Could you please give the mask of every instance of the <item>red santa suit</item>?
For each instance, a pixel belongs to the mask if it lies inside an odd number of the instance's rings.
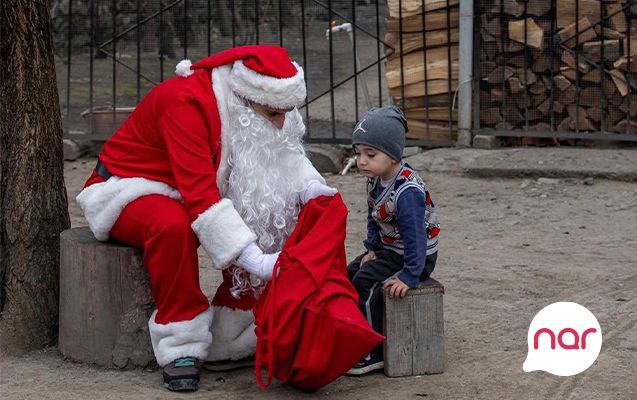
[[[177,73],[182,76],[164,81],[145,96],[128,119],[106,143],[99,157],[99,166],[76,198],[97,240],[106,240],[110,237],[143,249],[144,263],[148,269],[157,310],[150,317],[149,328],[158,365],[163,366],[183,356],[211,360],[243,357],[254,353],[255,339],[251,308],[255,298],[249,294],[237,299],[229,295],[231,272],[225,270],[224,281],[211,306],[199,286],[197,248],[201,244],[217,269],[228,268],[247,246],[259,239],[225,195],[229,188],[228,139],[233,133],[228,120],[228,97],[233,94],[252,101],[281,109],[287,109],[303,104],[306,92],[302,68],[291,61],[286,50],[276,46],[244,46],[215,54],[191,66],[188,62],[179,63]],[[324,180],[303,155],[298,171],[301,181]]]

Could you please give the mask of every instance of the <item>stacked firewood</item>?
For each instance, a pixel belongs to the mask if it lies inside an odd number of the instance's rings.
[[[553,11],[550,0],[541,0],[525,2],[512,0],[492,0],[484,3],[480,17],[480,78],[480,115],[481,127],[491,127],[501,130],[527,129],[538,131],[607,131],[620,133],[637,131],[637,95],[630,93],[630,88],[637,88],[637,28],[627,17],[630,11],[620,0],[557,0]]]
[[[386,79],[392,99],[396,105],[403,106],[409,125],[408,139],[455,140],[456,132],[457,111],[452,108],[453,96],[458,84],[458,33],[459,15],[458,0],[388,0],[389,17],[385,20],[387,31],[384,41],[392,47],[387,47]]]

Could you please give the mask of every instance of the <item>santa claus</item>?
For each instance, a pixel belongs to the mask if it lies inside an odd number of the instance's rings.
[[[286,49],[275,46],[244,46],[220,52],[192,65],[186,59],[178,64],[176,77],[159,84],[141,101],[133,113],[105,144],[94,172],[76,198],[97,240],[114,239],[143,249],[143,259],[149,273],[156,308],[149,321],[151,341],[158,364],[162,366],[165,385],[172,390],[197,390],[199,382],[199,371],[203,361],[236,360],[253,354],[256,341],[251,307],[264,282],[270,279],[279,252],[295,225],[300,207],[315,196],[335,194],[306,158],[302,144],[305,128],[297,107],[305,101],[306,91],[302,67],[291,61]],[[200,244],[204,247],[215,268],[223,269],[223,281],[211,304],[200,289],[197,250]]]

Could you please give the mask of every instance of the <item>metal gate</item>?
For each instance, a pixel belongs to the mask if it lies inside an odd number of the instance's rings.
[[[277,44],[288,48],[292,58],[301,62],[304,67],[309,96],[301,112],[305,114],[309,142],[336,143],[349,143],[352,128],[359,116],[372,106],[391,104],[385,80],[383,63],[394,49],[382,39],[386,31],[384,21],[387,14],[387,3],[377,0],[296,0],[292,1],[274,0],[225,0],[219,1],[197,0],[58,0],[52,2],[59,93],[66,137],[87,139],[88,135],[77,132],[88,130],[94,139],[105,140],[126,117],[143,96],[156,84],[174,75],[174,67],[182,57],[197,60],[224,49],[245,44]],[[425,140],[411,140],[410,144],[421,145],[432,144]]]

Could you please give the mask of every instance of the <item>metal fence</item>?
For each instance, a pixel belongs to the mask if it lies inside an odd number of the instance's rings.
[[[60,98],[66,137],[71,138],[105,140],[128,115],[139,101],[154,85],[173,76],[175,65],[183,58],[197,60],[224,49],[245,44],[276,44],[286,47],[292,58],[304,65],[308,97],[301,111],[306,120],[309,142],[349,143],[352,129],[359,116],[371,107],[393,103],[385,82],[384,63],[394,48],[383,40],[386,31],[387,3],[379,0],[258,0],[254,1],[240,0],[56,0],[51,2]],[[408,142],[417,145],[432,145],[431,141],[423,139]]]
[[[507,2],[503,0],[476,2],[475,16],[474,75],[476,79],[474,110],[474,132],[487,135],[550,138],[558,140],[581,139],[624,141],[637,141],[637,51],[636,34],[637,1],[614,2],[583,0],[541,0],[530,2]]]

